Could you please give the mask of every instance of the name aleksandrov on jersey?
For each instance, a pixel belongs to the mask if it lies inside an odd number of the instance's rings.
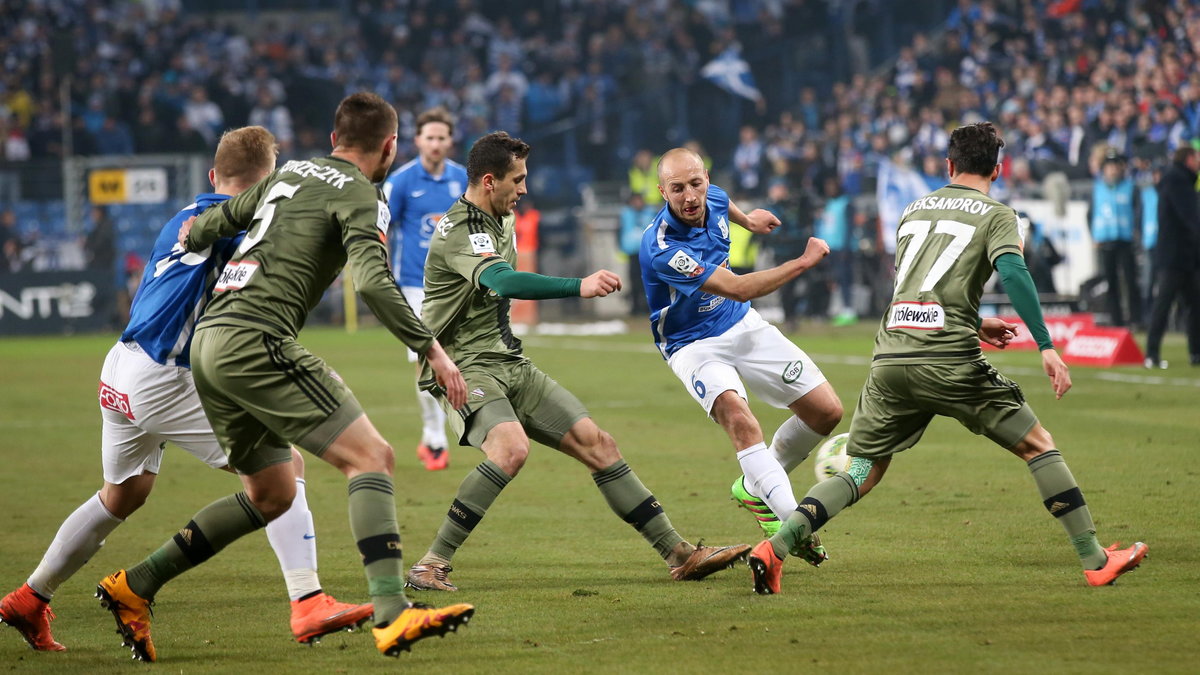
[[[344,174],[333,167],[316,165],[309,161],[301,160],[289,160],[280,170],[281,172],[294,173],[303,177],[315,177],[340,190],[346,184],[353,181],[353,177]]]
[[[939,303],[897,302],[892,305],[888,320],[887,329],[902,328],[924,330],[940,330],[944,328],[945,311]]]
[[[961,210],[967,213],[978,215],[986,214],[996,206],[979,200],[970,198],[955,198],[937,197],[930,195],[912,202],[903,212],[901,217],[906,216],[913,211],[922,209],[937,210]]]

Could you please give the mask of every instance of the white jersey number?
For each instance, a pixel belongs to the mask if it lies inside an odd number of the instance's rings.
[[[929,221],[925,220],[912,220],[901,225],[897,233],[898,239],[912,236],[897,269],[895,287],[898,289],[906,278],[917,255],[924,245],[930,233],[931,225],[934,234],[948,234],[952,236],[952,240],[940,254],[925,276],[919,289],[922,292],[930,291],[964,252],[976,230],[975,226],[952,220]]]
[[[275,184],[268,192],[261,202],[252,219],[252,223],[257,222],[257,227],[252,226],[242,241],[236,252],[239,256],[245,253],[260,241],[270,226],[275,213],[277,201],[293,197],[298,190],[300,186],[281,182]]]

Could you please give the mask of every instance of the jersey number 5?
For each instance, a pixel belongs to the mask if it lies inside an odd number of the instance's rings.
[[[240,256],[245,253],[260,241],[271,224],[276,208],[276,202],[282,199],[291,198],[298,190],[300,186],[281,182],[273,186],[262,200],[252,219],[252,223],[257,223],[257,228],[253,225],[247,233],[238,248],[236,254]]]
[[[906,278],[918,254],[924,246],[932,228],[934,234],[948,234],[953,237],[948,246],[940,253],[923,280],[918,291],[925,292],[930,291],[964,252],[976,230],[975,226],[952,220],[929,221],[925,220],[912,220],[901,225],[897,232],[898,240],[911,236],[912,238],[905,250],[898,267],[895,282],[895,288],[899,289]]]

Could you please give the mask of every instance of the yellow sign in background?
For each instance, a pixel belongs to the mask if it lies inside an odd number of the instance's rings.
[[[89,200],[94,204],[118,204],[127,202],[126,191],[126,171],[122,169],[91,170],[89,177]]]

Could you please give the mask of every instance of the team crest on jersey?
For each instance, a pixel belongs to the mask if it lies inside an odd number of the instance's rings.
[[[492,240],[489,234],[485,233],[476,233],[469,235],[469,237],[473,252],[476,254],[495,254],[495,248]]]
[[[689,256],[686,252],[679,250],[670,260],[668,265],[682,275],[689,277],[696,277],[704,272],[704,268],[695,260]]]
[[[718,220],[717,225],[721,232],[723,238],[728,239],[730,236],[729,231],[729,227],[725,218],[721,216]]]
[[[387,234],[391,219],[390,209],[385,201],[377,201],[377,206],[378,210],[376,227],[385,235]]]
[[[462,194],[462,186],[460,182],[455,180],[451,180],[453,181],[448,181],[448,190],[449,194],[453,197],[457,197]]]

